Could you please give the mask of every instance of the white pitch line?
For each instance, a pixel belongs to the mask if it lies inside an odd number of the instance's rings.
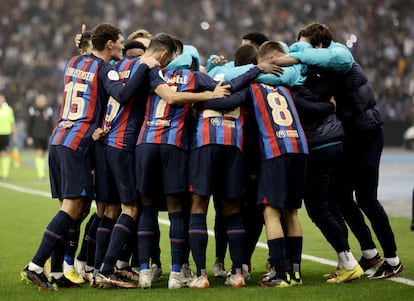
[[[49,192],[42,191],[34,189],[27,188],[20,186],[4,182],[0,182],[0,187],[1,187],[19,192],[51,198],[51,196]],[[314,262],[319,263],[324,265],[335,266],[337,265],[337,262],[330,260],[306,254],[302,254],[302,259],[308,260]],[[386,279],[388,280],[404,284],[411,286],[414,286],[414,281],[410,279],[401,277],[394,277]],[[159,217],[159,223],[169,226],[170,222],[167,220]],[[265,249],[269,249],[266,243],[258,242],[256,246]],[[214,232],[208,229],[208,235],[214,236]]]

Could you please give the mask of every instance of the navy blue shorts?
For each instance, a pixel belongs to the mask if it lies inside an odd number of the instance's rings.
[[[140,193],[152,195],[160,195],[158,194],[169,195],[184,192],[188,190],[188,182],[187,167],[188,153],[184,150],[172,145],[164,144],[140,144],[136,146],[135,155],[136,186]]]
[[[301,154],[290,154],[262,161],[261,163],[258,181],[258,204],[268,205],[275,208],[284,209],[297,209],[301,207],[303,198],[306,179],[307,161],[307,155]]]
[[[38,138],[34,137],[33,140],[33,145],[34,149],[48,150],[46,149],[48,149],[49,139],[50,138]]]
[[[10,136],[12,135],[0,135],[0,151],[4,151],[9,150],[10,140]]]
[[[225,198],[235,198],[240,197],[243,192],[244,173],[243,171],[244,161],[242,153],[237,147],[224,145],[211,144],[195,149],[190,152],[189,165],[189,172],[190,190],[201,196],[208,196],[213,195]]]
[[[76,198],[81,197],[89,199],[94,199],[94,193],[91,158],[64,146],[58,145],[49,145],[49,163],[50,177],[51,193],[53,198],[57,198],[61,200],[65,198]]]
[[[113,203],[123,203],[136,202],[138,199],[138,194],[135,183],[135,175],[134,171],[135,167],[135,157],[133,151],[128,151],[111,147],[103,143],[99,142],[95,144],[95,155],[96,165],[95,174],[96,200],[99,202],[115,204]]]

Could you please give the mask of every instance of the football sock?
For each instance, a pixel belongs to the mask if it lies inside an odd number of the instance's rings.
[[[61,273],[63,272],[63,268],[64,256],[66,247],[66,243],[58,242],[51,255],[51,262],[50,271],[53,272],[57,272]]]
[[[301,259],[302,255],[303,241],[303,237],[301,236],[299,237],[287,237],[285,238],[286,244],[286,254],[290,267],[291,272],[300,272]],[[294,264],[297,268],[299,265],[299,270],[294,270],[293,268]]]
[[[343,251],[339,253],[338,254],[338,266],[339,268],[343,268],[347,270],[350,270],[354,268],[358,263],[356,259],[354,257],[351,251]]]
[[[169,214],[170,226],[170,237],[171,255],[172,261],[171,272],[180,272],[183,261],[184,254],[185,240],[185,232],[184,221],[182,212],[175,212]]]
[[[157,264],[157,265],[160,269],[161,265],[160,255],[161,253],[160,246],[160,231],[159,227],[158,218],[156,217],[154,221],[155,221],[154,233],[152,242],[151,255],[151,263],[153,264]]]
[[[93,219],[88,231],[87,253],[87,265],[90,266],[94,266],[95,261],[96,249],[96,240],[97,230],[99,226],[102,219],[96,215],[94,219]]]
[[[151,206],[143,206],[141,212],[139,220],[137,233],[138,237],[138,253],[140,266],[140,270],[149,269],[149,262],[150,256],[152,249],[152,242],[154,234],[155,228],[154,230],[156,215],[156,210]]]
[[[237,268],[241,270],[244,259],[244,247],[245,231],[243,223],[242,216],[239,212],[235,214],[231,215],[226,218],[227,224],[227,235],[229,243],[229,247],[230,255],[232,262],[232,273],[235,274]]]
[[[100,224],[97,230],[96,237],[96,246],[95,259],[95,263],[94,265],[95,269],[100,269],[101,266],[103,262],[109,244],[112,231],[115,224],[115,221],[105,216],[101,219],[101,220]]]
[[[46,178],[45,177],[46,173],[45,172],[45,163],[46,161],[44,157],[40,157],[36,156],[35,159],[35,168],[37,173],[37,177],[40,179]]]
[[[384,258],[385,261],[392,266],[397,266],[400,262],[400,260],[398,256],[390,258]]]
[[[88,236],[88,232],[91,225],[96,216],[96,213],[95,213],[93,214],[92,214],[85,226],[84,233],[81,245],[81,248],[78,254],[77,259],[80,261],[85,261],[86,263],[87,257],[87,249],[89,237]]]
[[[50,257],[52,252],[58,243],[66,243],[66,239],[70,225],[74,222],[72,218],[65,212],[60,210],[51,221],[45,230],[42,240],[38,249],[32,261],[34,263],[40,266],[44,266],[46,260]]]
[[[285,239],[283,236],[282,238],[278,238],[270,240],[268,240],[268,244],[271,262],[276,271],[277,275],[278,278],[285,279],[286,277],[286,246]]]
[[[136,232],[136,224],[132,217],[126,214],[121,214],[114,226],[111,236],[109,244],[103,263],[101,270],[103,274],[108,275],[114,272],[114,267],[124,245],[131,235],[131,234]]]
[[[1,160],[2,172],[2,177],[4,178],[8,178],[9,176],[11,160],[12,159],[8,156],[4,157],[1,157],[0,162]]]
[[[375,248],[371,249],[362,250],[362,256],[367,259],[370,259],[375,257],[378,253],[377,249]]]
[[[208,237],[206,221],[206,214],[191,214],[189,224],[189,239],[190,247],[197,269],[197,276],[200,276],[203,269],[205,272],[206,264],[206,250],[208,241]]]

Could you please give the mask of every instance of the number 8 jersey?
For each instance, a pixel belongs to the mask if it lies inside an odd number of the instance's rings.
[[[262,159],[270,159],[284,154],[293,153],[303,153],[308,154],[307,140],[299,119],[293,99],[289,90],[282,86],[274,87],[257,83],[250,85],[250,92],[254,108],[256,121],[258,125],[260,136],[262,155]]]

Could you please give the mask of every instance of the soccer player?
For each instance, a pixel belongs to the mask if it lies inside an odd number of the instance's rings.
[[[300,267],[302,248],[302,231],[296,211],[301,207],[305,181],[308,148],[306,138],[304,133],[289,90],[282,86],[272,86],[251,82],[250,87],[235,93],[225,101],[215,100],[201,104],[203,108],[228,109],[241,104],[252,104],[256,121],[258,125],[261,155],[260,170],[258,177],[258,204],[264,205],[264,218],[271,262],[275,269],[263,278],[260,284],[264,286],[284,287],[301,283]],[[257,59],[258,63],[267,61],[283,49],[281,45],[278,51],[267,47],[259,48]],[[281,221],[282,215],[286,225],[286,232],[282,227]],[[288,260],[291,266],[287,269],[286,264]],[[289,254],[286,253],[288,245]]]
[[[35,162],[35,167],[38,179],[42,180],[46,179],[45,166],[46,161],[45,156],[48,146],[49,138],[54,124],[52,107],[48,105],[46,94],[38,94],[35,99],[34,104],[29,107],[28,112],[29,119],[27,125],[27,144],[34,147],[36,151]]]
[[[49,150],[50,177],[52,197],[62,200],[62,206],[45,230],[41,243],[34,257],[21,273],[22,280],[36,285],[43,290],[55,290],[61,280],[65,280],[64,275],[52,277],[51,282],[44,276],[43,271],[45,262],[52,252],[63,253],[58,251],[65,247],[67,235],[73,223],[80,219],[84,210],[84,204],[93,198],[93,185],[91,155],[93,146],[91,137],[93,132],[102,118],[103,110],[110,96],[122,103],[126,102],[134,95],[144,81],[149,68],[160,64],[155,59],[149,58],[140,67],[129,84],[123,86],[119,79],[119,75],[108,62],[113,59],[117,60],[121,58],[123,46],[123,38],[121,30],[115,25],[104,23],[96,26],[92,32],[92,41],[93,47],[92,54],[76,56],[70,59],[65,68],[63,101],[58,122],[52,133]]]
[[[245,230],[240,207],[241,197],[243,190],[243,172],[244,168],[242,151],[244,138],[243,130],[245,117],[243,107],[238,107],[226,112],[211,110],[196,110],[196,127],[193,137],[189,160],[189,178],[192,195],[192,203],[190,219],[190,245],[197,268],[197,276],[189,283],[189,287],[207,288],[209,284],[205,267],[207,239],[206,217],[210,195],[214,195],[214,205],[216,212],[215,228],[216,244],[216,261],[214,267],[214,277],[227,277],[224,268],[224,257],[228,240],[230,247],[230,253],[233,263],[232,269],[224,284],[236,287],[245,287],[245,281],[242,271],[242,265],[244,258],[244,240]],[[238,48],[235,54],[235,64],[245,64],[246,56],[249,64],[252,57],[256,58],[256,48],[252,46]],[[243,50],[248,47],[248,52]]]
[[[11,138],[15,143],[17,139],[17,134],[15,122],[14,113],[12,107],[10,107],[6,101],[6,98],[4,94],[0,94],[0,155],[1,177],[3,180],[7,180],[9,176],[10,170],[10,166],[11,162],[9,149],[10,145],[10,140]]]

